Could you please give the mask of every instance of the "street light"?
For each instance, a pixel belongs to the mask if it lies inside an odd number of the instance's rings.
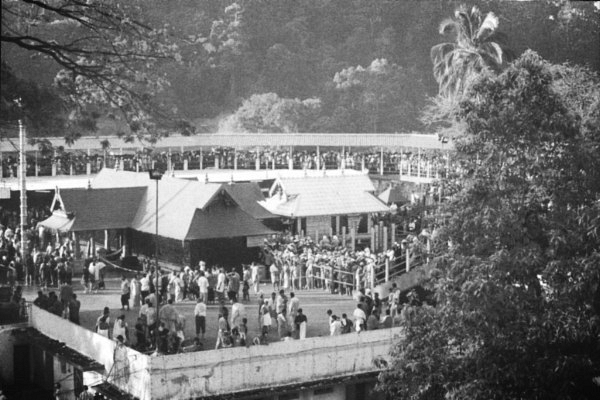
[[[158,203],[159,195],[159,186],[158,184],[161,179],[163,175],[159,170],[153,169],[149,169],[149,177],[151,180],[155,180],[156,184],[155,199],[155,263],[156,283],[155,287],[156,297],[156,316],[155,339],[155,348],[158,355],[158,335],[159,317],[160,301],[159,278],[158,251],[158,240],[159,235],[158,228],[158,217],[159,201]]]

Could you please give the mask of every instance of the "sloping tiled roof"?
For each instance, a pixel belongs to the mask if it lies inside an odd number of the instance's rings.
[[[222,184],[207,184],[196,181],[191,181],[168,177],[163,177],[158,183],[158,201],[159,235],[179,240],[185,240],[196,210],[204,208],[220,190]],[[140,202],[138,211],[131,227],[137,231],[155,234],[156,196],[156,189],[152,185],[146,192]]]
[[[274,218],[278,217],[258,203],[265,200],[260,187],[258,183],[252,182],[248,183],[236,183],[229,185],[224,185],[224,188],[231,197],[239,204],[240,208],[253,217],[260,220],[265,219]]]
[[[294,179],[278,179],[271,190],[272,197],[263,203],[274,214],[290,217],[300,217],[326,215],[344,215],[370,213],[388,212],[389,208],[369,192],[374,190],[373,184],[365,174],[356,176],[346,176],[302,178]],[[279,201],[279,194],[275,193],[278,186],[284,191]]]
[[[186,240],[225,238],[271,234],[276,233],[268,228],[245,212],[239,207],[235,205],[226,205],[221,202],[216,202],[201,210],[197,209],[192,220],[189,231],[186,237]]]
[[[138,209],[139,204],[146,191],[146,187],[127,187],[125,188],[87,189],[63,189],[58,194],[62,200],[66,213],[73,213],[73,222],[69,229],[71,231],[79,231],[126,228],[131,226]]]

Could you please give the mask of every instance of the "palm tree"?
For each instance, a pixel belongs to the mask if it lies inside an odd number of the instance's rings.
[[[431,48],[431,56],[434,66],[433,70],[434,76],[439,85],[439,91],[442,96],[459,97],[469,85],[473,78],[485,69],[499,70],[505,58],[503,48],[498,42],[501,36],[497,30],[499,23],[498,17],[492,12],[487,13],[484,19],[478,7],[473,7],[469,12],[464,5],[455,10],[454,18],[445,19],[440,25],[439,31],[441,35],[452,34],[456,35],[454,41],[439,44]]]

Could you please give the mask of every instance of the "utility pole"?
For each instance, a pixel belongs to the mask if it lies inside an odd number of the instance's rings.
[[[25,230],[27,225],[27,202],[26,179],[26,166],[27,164],[25,154],[25,130],[21,117],[18,121],[19,129],[19,139],[20,143],[19,156],[19,167],[20,175],[19,173],[20,189],[20,205],[21,209],[20,222],[20,228],[21,234],[20,239],[21,255],[21,259],[24,264],[25,261],[27,250],[25,234]],[[19,98],[16,103],[19,108],[22,109],[22,105]]]

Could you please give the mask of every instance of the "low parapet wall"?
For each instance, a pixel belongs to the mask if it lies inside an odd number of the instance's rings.
[[[264,346],[241,347],[164,356],[148,356],[126,347],[124,361],[114,364],[115,342],[84,328],[33,306],[31,322],[32,326],[50,338],[63,342],[71,348],[103,364],[109,382],[141,400],[182,399],[228,394],[347,377],[379,370],[373,361],[381,359],[389,360],[389,348],[402,334],[402,328],[384,329],[331,337],[321,337],[274,343]]]
[[[134,350],[126,347],[122,349],[124,353],[122,358],[124,361],[115,366],[114,360],[116,342],[96,333],[37,307],[33,305],[31,315],[31,326],[52,339],[62,342],[72,349],[103,364],[105,368],[105,379],[121,389],[141,399],[151,399],[150,392],[150,384],[149,357]]]
[[[182,354],[151,359],[152,380],[152,399],[190,398],[220,395],[243,391],[250,391],[355,375],[379,370],[372,361],[381,358],[388,360],[390,345],[401,336],[401,328],[395,328],[331,337],[320,337],[294,341],[273,343],[266,346],[254,346],[247,348],[234,348]]]

